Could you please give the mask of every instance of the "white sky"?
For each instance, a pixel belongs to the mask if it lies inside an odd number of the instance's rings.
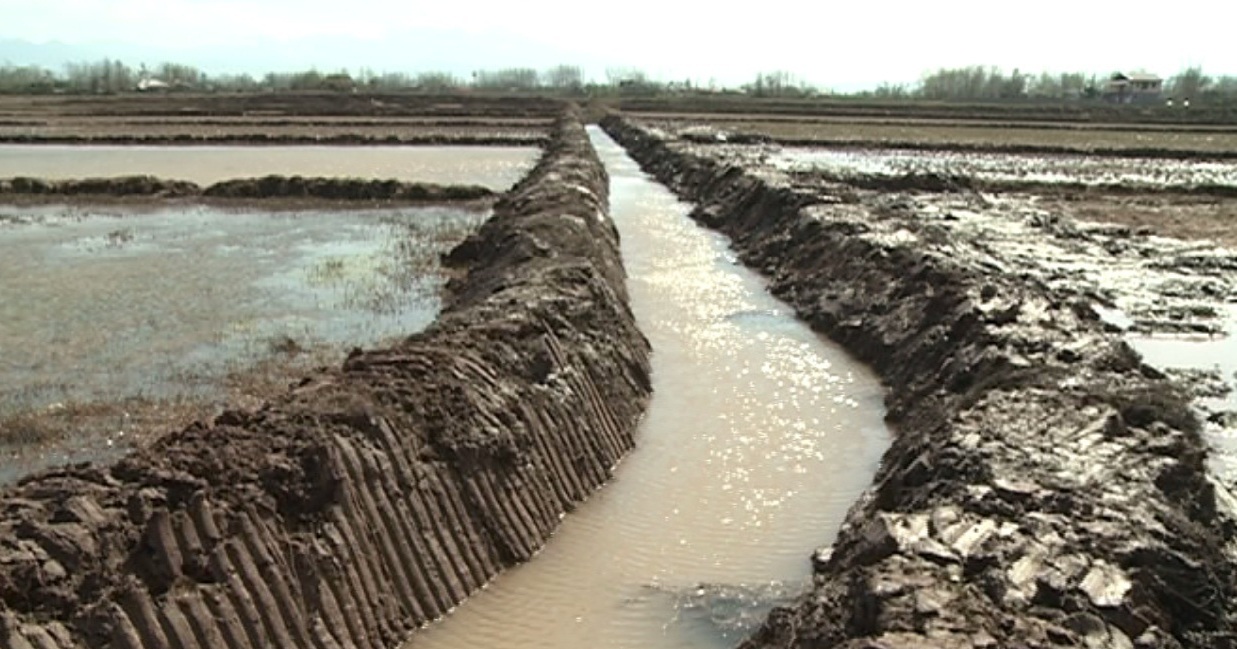
[[[822,86],[843,87],[882,81],[914,81],[925,71],[945,66],[988,64],[1031,71],[1080,71],[1104,73],[1119,69],[1144,69],[1167,76],[1193,63],[1213,74],[1237,74],[1237,2],[1184,0],[1152,7],[1131,3],[1049,0],[1017,4],[963,0],[848,0],[842,3],[772,0],[741,3],[622,0],[611,3],[545,0],[0,0],[0,39],[76,44],[121,43],[137,45],[216,71],[192,57],[208,50],[243,56],[251,70],[286,69],[289,64],[330,68],[366,65],[378,70],[411,71],[453,65],[453,60],[494,60],[487,67],[579,62],[598,77],[606,66],[636,66],[659,78],[739,83],[761,71],[785,70]],[[404,51],[423,61],[426,54],[415,50],[416,33],[429,29],[472,35],[468,52],[451,52],[450,40],[435,49],[433,66],[419,65],[417,60],[397,60]],[[312,42],[330,36],[333,51],[313,51]],[[487,59],[487,42],[495,48]]]

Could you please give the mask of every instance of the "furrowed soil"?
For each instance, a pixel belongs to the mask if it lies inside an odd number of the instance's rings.
[[[0,142],[34,144],[193,144],[476,145],[542,146],[546,143],[553,120],[563,104],[551,99],[473,96],[440,97],[404,94],[291,93],[216,94],[169,93],[148,95],[134,94],[109,97],[0,97]]]
[[[74,647],[382,647],[395,645],[417,627],[442,615],[505,567],[530,559],[558,525],[560,516],[604,482],[628,449],[650,390],[648,347],[628,309],[616,230],[608,218],[606,174],[577,118],[567,117],[535,170],[495,206],[495,216],[446,258],[466,274],[450,283],[444,313],[429,329],[388,348],[350,354],[342,366],[316,373],[257,410],[231,410],[210,422],[175,432],[109,466],[76,466],[35,475],[0,493],[0,643],[5,646]]]
[[[1132,125],[1121,128],[1050,124],[1046,127],[1035,123],[995,124],[979,121],[923,120],[907,123],[884,121],[774,120],[757,117],[741,120],[718,120],[705,116],[650,121],[653,125],[703,143],[712,140],[744,143],[769,142],[792,146],[826,146],[836,148],[893,148],[923,151],[954,151],[1086,154],[1140,158],[1237,159],[1237,130],[1217,127],[1163,127]]]
[[[1141,336],[1203,330],[1223,341],[1232,330],[1237,253],[1212,241],[1169,239],[1122,225],[1089,222],[1058,194],[983,191],[951,182],[922,183],[923,178],[791,174],[768,163],[767,151],[741,151],[684,140],[613,116],[603,124],[645,168],[698,207],[693,218],[730,236],[742,260],[770,277],[770,288],[810,323],[871,364],[889,387],[889,419],[898,432],[870,490],[854,505],[833,546],[817,553],[814,591],[791,606],[776,609],[744,648],[771,647],[1218,647],[1237,641],[1230,602],[1237,593],[1232,497],[1222,448],[1228,418],[1199,404],[1227,381],[1222,371],[1182,374],[1148,366],[1135,350]],[[1082,206],[1122,211],[1122,203],[1101,192]]]

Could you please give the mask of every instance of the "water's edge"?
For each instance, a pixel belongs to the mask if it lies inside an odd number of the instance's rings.
[[[791,309],[768,293],[763,278],[736,261],[725,237],[689,219],[692,208],[646,174],[605,133],[590,127],[593,143],[610,177],[610,215],[620,232],[630,305],[641,329],[652,344],[653,399],[637,431],[637,445],[607,486],[571,513],[538,558],[506,572],[440,622],[414,635],[405,649],[575,649],[586,646],[597,649],[729,649],[757,628],[773,605],[788,603],[805,591],[811,578],[811,550],[831,541],[851,505],[869,484],[888,441],[881,382],[855,359],[799,321]]]
[[[389,647],[406,638],[410,631],[444,614],[500,571],[535,555],[564,515],[606,480],[627,449],[650,392],[648,346],[628,308],[616,232],[606,216],[607,178],[582,126],[574,115],[560,123],[553,143],[534,171],[495,206],[495,216],[447,258],[449,264],[468,267],[467,277],[451,281],[443,314],[428,330],[390,348],[352,354],[341,368],[322,372],[256,412],[238,411],[173,434],[109,467],[75,466],[36,475],[0,492],[0,645],[17,649],[60,647]]]
[[[1095,317],[1014,276],[984,270],[924,244],[913,222],[777,182],[703,154],[616,115],[602,124],[650,172],[685,198],[702,204],[693,217],[730,235],[744,262],[770,276],[772,292],[792,304],[804,319],[870,363],[888,384],[890,417],[898,432],[872,487],[852,510],[833,549],[820,555],[813,592],[793,606],[776,610],[745,647],[1061,646],[1209,647],[1231,636],[1230,603],[1237,592],[1233,561],[1224,549],[1235,531],[1206,472],[1206,448],[1183,395],[1141,365],[1136,355]]]

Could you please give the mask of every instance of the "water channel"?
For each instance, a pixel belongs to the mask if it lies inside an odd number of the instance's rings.
[[[614,481],[568,517],[538,558],[504,574],[442,621],[414,635],[407,648],[730,647],[751,631],[773,604],[799,594],[810,575],[809,555],[817,547],[830,542],[847,509],[870,482],[887,440],[881,385],[872,373],[796,319],[790,309],[767,294],[762,278],[740,265],[722,237],[688,220],[689,207],[642,173],[618,145],[596,129],[592,138],[611,175],[611,209],[622,236],[633,310],[654,348],[654,400],[637,436],[638,447],[620,467]]]

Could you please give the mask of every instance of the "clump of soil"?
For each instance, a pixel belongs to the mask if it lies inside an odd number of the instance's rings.
[[[298,176],[289,177],[274,175],[260,178],[219,182],[200,191],[202,196],[214,198],[268,198],[309,197],[334,200],[363,201],[412,201],[437,202],[476,200],[494,197],[494,192],[483,186],[444,186],[427,183],[410,183],[393,180],[372,180],[341,178],[306,178]]]

